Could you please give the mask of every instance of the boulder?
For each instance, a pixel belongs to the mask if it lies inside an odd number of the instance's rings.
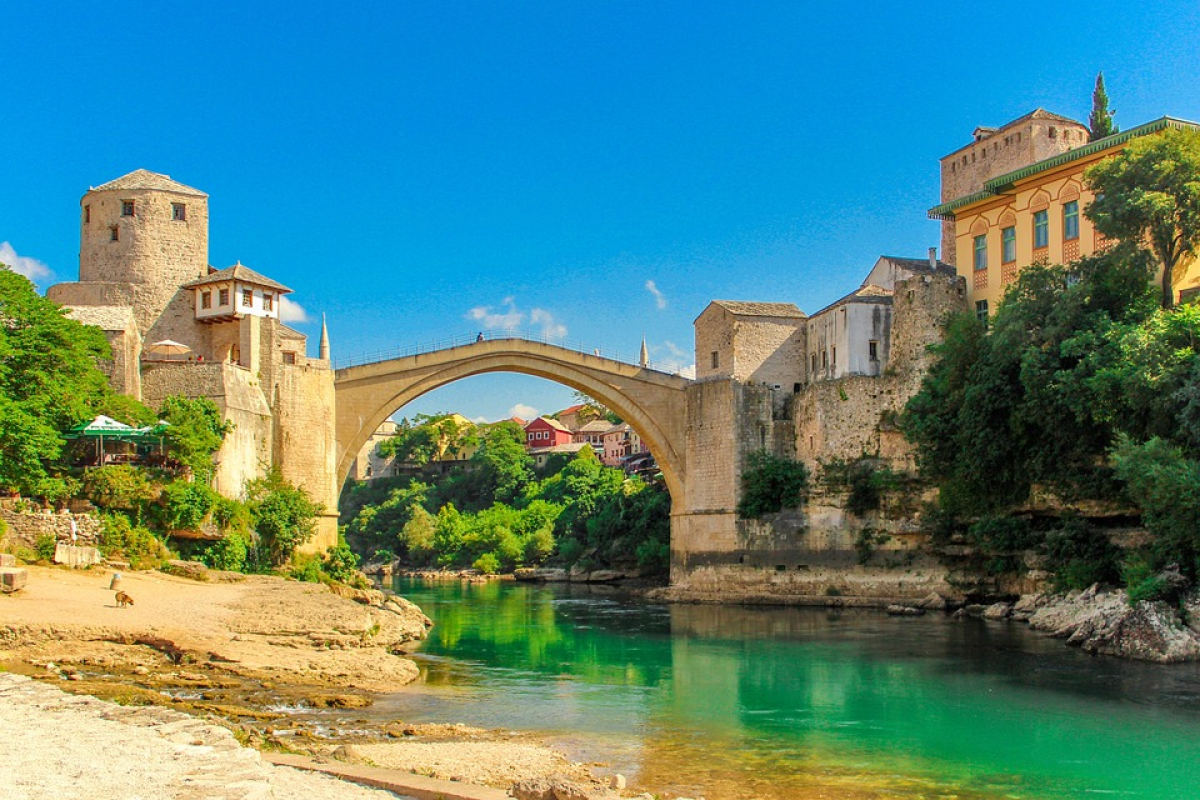
[[[918,607],[926,610],[937,611],[944,611],[947,607],[946,599],[936,592],[932,592],[917,604]]]
[[[0,592],[7,593],[12,593],[20,590],[24,588],[27,582],[28,576],[27,569],[20,567],[0,567]]]
[[[1012,610],[1012,605],[1004,602],[999,602],[985,607],[982,615],[984,619],[995,621],[1000,621],[1008,619]]]
[[[569,580],[570,576],[566,570],[559,568],[539,568],[534,571],[537,580],[549,582],[565,582]]]
[[[515,580],[527,582],[538,580],[537,571],[535,568],[524,567],[515,569],[513,575]]]
[[[15,555],[7,553],[0,553],[0,567],[17,567],[17,560]]]
[[[615,581],[624,577],[622,572],[615,570],[597,570],[592,572],[588,576],[588,582],[595,583],[603,583]]]
[[[925,614],[924,609],[912,606],[897,604],[891,604],[886,607],[886,613],[891,616],[920,616]]]
[[[169,560],[160,567],[160,571],[175,576],[198,581],[209,581],[208,568],[200,562],[177,560]]]

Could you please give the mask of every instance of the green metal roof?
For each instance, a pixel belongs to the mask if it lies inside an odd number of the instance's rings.
[[[929,210],[928,217],[932,219],[951,220],[955,218],[954,212],[958,209],[1002,193],[1018,182],[1033,175],[1123,144],[1132,139],[1171,128],[1183,130],[1200,130],[1200,124],[1171,117],[1164,117],[1051,157],[1019,169],[997,176],[985,182],[983,190],[936,206]]]

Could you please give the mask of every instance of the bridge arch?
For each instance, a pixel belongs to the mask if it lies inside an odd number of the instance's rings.
[[[674,504],[682,504],[688,467],[685,460],[686,406],[685,389],[692,381],[681,377],[548,344],[521,339],[490,340],[337,370],[335,379],[339,485],[345,481],[355,457],[379,425],[404,405],[439,387],[483,373],[512,372],[553,380],[589,395],[620,415],[646,442],[661,468]]]

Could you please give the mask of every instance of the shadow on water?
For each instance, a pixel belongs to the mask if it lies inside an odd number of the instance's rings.
[[[396,588],[422,606],[437,624],[420,654],[425,686],[381,702],[380,711],[403,717],[549,731],[576,743],[576,753],[609,761],[645,786],[718,797],[1074,797],[1098,792],[1130,797],[1200,797],[1200,670],[1194,665],[1166,667],[1091,657],[1014,624],[952,621],[941,616],[890,618],[874,611],[720,606],[652,605],[584,587],[547,587],[506,584],[400,584]]]

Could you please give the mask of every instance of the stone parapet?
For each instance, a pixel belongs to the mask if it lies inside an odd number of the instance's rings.
[[[94,545],[100,541],[101,521],[97,517],[86,514],[56,513],[42,512],[26,513],[9,510],[0,509],[0,519],[6,527],[5,541],[9,546],[20,545],[33,548],[41,537],[50,536],[57,542],[88,544]],[[72,520],[75,524],[73,537]]]

